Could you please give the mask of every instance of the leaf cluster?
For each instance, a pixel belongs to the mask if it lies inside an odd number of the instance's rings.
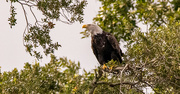
[[[130,40],[130,36],[133,32],[136,27],[137,29],[137,22],[135,14],[129,13],[130,10],[134,10],[135,8],[135,6],[133,0],[111,0],[103,1],[105,0],[100,0],[98,1],[102,2],[102,7],[100,7],[100,10],[98,14],[94,19],[95,22],[107,32],[113,33],[112,34],[116,37],[119,42],[120,38],[121,40],[128,41]]]
[[[42,12],[44,16],[48,17],[50,19],[54,19],[62,21],[61,18],[61,17],[67,20],[67,23],[72,23],[76,21],[79,21],[81,23],[83,20],[82,15],[84,15],[83,12],[83,10],[86,4],[88,4],[84,0],[80,2],[79,0],[59,0],[61,1],[57,0],[42,0],[37,3],[37,8]]]
[[[45,55],[47,55],[51,53],[54,53],[54,50],[58,50],[59,46],[60,48],[61,46],[58,42],[54,43],[53,44],[51,38],[49,34],[50,33],[50,29],[53,28],[49,23],[51,23],[51,24],[53,23],[49,22],[48,23],[43,25],[42,27],[40,26],[34,26],[30,27],[29,31],[27,33],[24,38],[25,43],[26,51],[30,53],[31,57],[32,55],[34,56],[38,59],[41,59],[42,58],[42,54],[41,56],[40,52],[37,52],[36,49],[37,48],[41,46],[43,48]]]
[[[8,17],[9,24],[12,29],[12,26],[16,26],[14,25],[18,23],[16,23],[17,19],[15,17],[17,14],[15,10],[15,7],[11,5],[10,10],[10,15],[11,15],[9,19]]]
[[[43,55],[36,49],[40,47],[42,48],[45,55],[52,53],[60,47],[60,45],[58,42],[54,43],[53,43],[49,34],[51,34],[49,32],[55,27],[54,20],[59,21],[66,24],[71,24],[75,22],[79,22],[81,23],[83,22],[83,18],[82,16],[84,15],[83,11],[85,6],[87,5],[87,1],[85,0],[81,1],[77,0],[23,0],[9,0],[11,3],[11,16],[8,20],[11,28],[16,24],[16,20],[15,15],[17,14],[15,11],[15,7],[12,5],[15,3],[19,3],[22,7],[23,10],[26,23],[25,32],[24,30],[23,37],[23,43],[26,48],[26,50],[31,56],[35,56],[37,59],[41,59]],[[34,9],[36,8],[41,12],[43,17],[40,19],[39,20],[36,14],[35,14],[33,9]],[[28,18],[28,14],[30,14],[34,17],[35,21],[34,23],[30,23]],[[25,8],[29,8],[30,11],[26,11],[28,10]]]

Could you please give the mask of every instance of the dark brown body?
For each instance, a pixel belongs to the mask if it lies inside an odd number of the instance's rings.
[[[99,34],[92,36],[92,42],[91,40],[92,46],[92,48],[95,55],[100,64],[102,65],[113,59],[113,60],[117,60],[118,62],[122,63],[122,57],[121,59],[122,53],[122,52],[119,46],[119,44],[115,37],[109,33],[103,31],[103,33],[101,34]]]

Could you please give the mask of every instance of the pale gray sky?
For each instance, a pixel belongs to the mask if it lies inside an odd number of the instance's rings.
[[[56,26],[55,27],[50,34],[54,42],[59,42],[62,46],[62,48],[59,48],[59,50],[55,52],[56,56],[61,57],[65,56],[66,57],[74,61],[80,61],[82,69],[83,68],[87,68],[85,69],[90,70],[92,69],[96,66],[98,66],[98,63],[95,57],[92,52],[91,48],[91,44],[90,38],[82,39],[81,40],[82,35],[79,33],[84,30],[82,29],[82,25],[86,23],[92,23],[93,16],[94,18],[98,12],[99,8],[101,4],[98,1],[94,0],[88,0],[88,4],[86,8],[85,9],[84,23],[83,24],[77,23],[70,25],[65,24],[60,22],[56,22]],[[17,21],[17,25],[11,29],[8,23],[8,17],[10,17],[10,3],[7,3],[6,0],[0,0],[0,14],[1,12],[0,19],[0,24],[1,28],[0,35],[0,61],[1,71],[9,71],[16,67],[16,68],[20,69],[19,70],[23,68],[25,62],[33,63],[35,60],[35,58],[30,56],[25,50],[25,48],[23,45],[23,32],[25,28],[26,25],[24,15],[21,7],[19,4],[15,4],[17,15],[16,14]],[[41,65],[45,65],[44,64],[49,62],[50,58],[48,56],[39,61]],[[35,20],[30,17],[28,18],[33,20]],[[38,15],[42,14],[40,13],[40,11]],[[27,15],[30,16],[30,15],[31,14]]]

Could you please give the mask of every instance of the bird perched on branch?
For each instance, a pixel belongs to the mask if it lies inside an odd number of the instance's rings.
[[[87,28],[85,29],[91,33],[91,38],[92,38],[91,42],[92,44],[92,48],[93,52],[97,59],[100,64],[101,65],[105,65],[103,66],[104,68],[106,63],[107,63],[113,59],[115,61],[119,61],[117,62],[122,63],[122,57],[121,59],[122,55],[123,55],[121,50],[119,46],[119,43],[113,35],[109,33],[102,30],[98,25],[92,24],[86,24],[81,27],[83,28]]]

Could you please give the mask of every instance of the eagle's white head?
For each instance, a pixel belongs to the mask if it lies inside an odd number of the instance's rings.
[[[88,32],[89,31],[91,33],[91,37],[92,36],[99,34],[102,34],[103,32],[103,31],[98,25],[92,24],[86,24],[82,26],[82,28],[86,28]]]

